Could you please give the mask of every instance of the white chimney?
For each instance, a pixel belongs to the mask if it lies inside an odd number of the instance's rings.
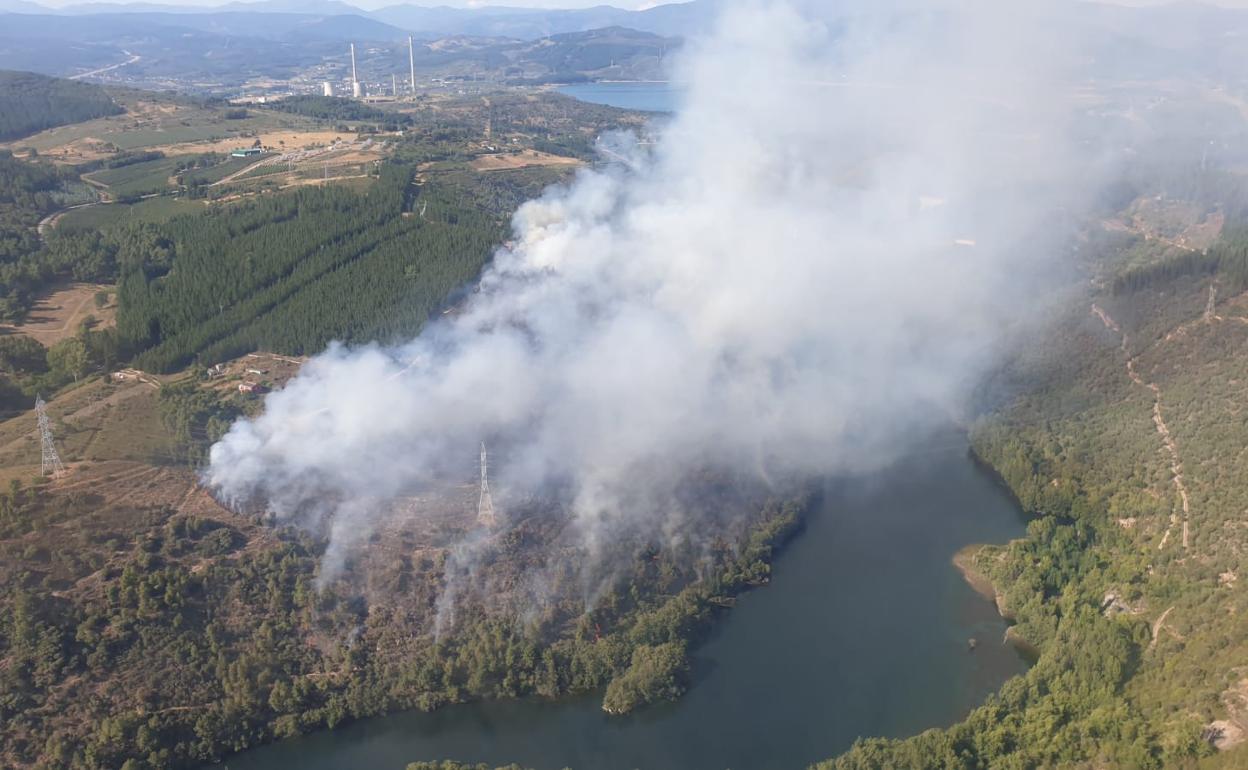
[[[350,49],[352,72],[352,94],[354,98],[360,98],[362,95],[362,89],[358,80],[356,65],[356,61],[354,43],[350,43]]]
[[[409,55],[410,77],[409,85],[411,93],[415,96],[415,81],[414,58],[414,51],[413,40],[411,36],[409,36]]]

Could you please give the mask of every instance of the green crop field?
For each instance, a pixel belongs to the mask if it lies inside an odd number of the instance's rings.
[[[184,174],[184,180],[187,185],[200,184],[212,184],[257,162],[258,157],[240,158],[231,157],[224,161],[208,168],[189,171]]]
[[[110,193],[116,197],[129,197],[159,192],[169,187],[169,179],[176,171],[180,159],[176,158],[160,158],[111,169],[105,169],[86,175],[90,180],[106,185]]]
[[[222,124],[210,125],[176,125],[147,129],[117,131],[106,133],[100,138],[124,150],[191,142],[215,140],[228,138],[236,134],[235,126]]]
[[[58,222],[57,228],[68,230],[91,230],[114,224],[153,223],[163,222],[177,215],[205,210],[206,205],[202,202],[163,196],[128,204],[108,204],[84,207],[67,212]]]

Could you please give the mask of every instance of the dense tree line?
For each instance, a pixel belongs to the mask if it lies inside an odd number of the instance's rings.
[[[157,229],[169,244],[175,271],[162,264],[130,263],[122,268],[118,328],[141,368],[169,372],[196,360],[213,364],[259,348],[292,354],[317,353],[332,340],[351,342],[392,339],[416,331],[454,289],[473,279],[505,231],[501,203],[512,203],[482,191],[492,205],[484,206],[453,184],[430,184],[422,191],[412,185],[412,168],[392,163],[382,169],[379,181],[364,194],[338,187],[311,188],[173,220]],[[423,217],[412,210],[416,194],[421,194]]]
[[[117,114],[124,112],[101,87],[93,84],[56,78],[27,72],[0,71],[0,140],[10,140],[33,134],[48,128],[80,122],[100,117]]]
[[[243,413],[235,397],[223,400],[217,392],[198,387],[193,381],[162,387],[159,398],[162,422],[173,439],[175,459],[194,467],[202,467],[207,459],[208,448],[223,436],[237,417]]]
[[[1225,282],[1227,290],[1238,293],[1248,288],[1248,229],[1236,228],[1229,231],[1212,247],[1206,251],[1185,251],[1150,263],[1129,267],[1116,275],[1111,282],[1112,293],[1119,295],[1167,285],[1180,278],[1209,276],[1216,274]]]
[[[115,169],[150,161],[162,159],[166,156],[162,151],[138,151],[134,152],[121,153],[119,156],[103,161],[102,160],[103,167],[109,169]]]
[[[120,269],[142,264],[158,269],[168,267],[169,243],[150,225],[113,226],[87,231],[68,231],[52,228],[41,239],[37,228],[40,221],[72,200],[70,187],[84,188],[74,171],[44,163],[19,160],[6,151],[0,151],[0,318],[9,321],[20,320],[32,305],[38,292],[54,281],[65,279],[106,282],[116,281]]]
[[[339,97],[311,95],[295,95],[270,104],[271,109],[328,121],[401,121],[403,116],[393,115],[354,99]]]
[[[49,166],[24,163],[7,152],[0,151],[0,316],[10,320],[19,317],[29,304],[32,291],[46,274],[35,257],[41,246],[36,228],[40,219],[55,207],[53,195],[62,182],[60,175]]]

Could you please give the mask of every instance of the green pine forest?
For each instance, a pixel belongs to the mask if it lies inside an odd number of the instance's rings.
[[[258,349],[298,355],[319,352],[331,341],[395,340],[418,329],[429,316],[439,310],[452,291],[473,279],[506,231],[506,208],[484,209],[436,181],[417,188],[410,165],[385,164],[376,183],[362,194],[336,187],[309,188],[174,219],[154,229],[167,250],[159,260],[123,267],[119,288],[118,330],[123,348],[134,353],[138,368],[160,372],[174,371],[194,362],[213,364]],[[520,185],[513,195],[520,198],[526,186]]]
[[[101,87],[94,84],[58,78],[27,72],[0,70],[0,142],[23,137],[53,127],[86,121],[95,118],[118,114],[123,111]]]

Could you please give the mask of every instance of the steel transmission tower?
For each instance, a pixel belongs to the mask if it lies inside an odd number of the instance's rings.
[[[488,454],[484,443],[482,441],[480,459],[480,492],[478,512],[478,524],[492,529],[497,523],[495,511],[488,483]]]
[[[49,419],[46,410],[46,403],[38,395],[35,406],[42,447],[42,456],[41,475],[45,477],[59,478],[65,474],[66,470],[55,448]]]

